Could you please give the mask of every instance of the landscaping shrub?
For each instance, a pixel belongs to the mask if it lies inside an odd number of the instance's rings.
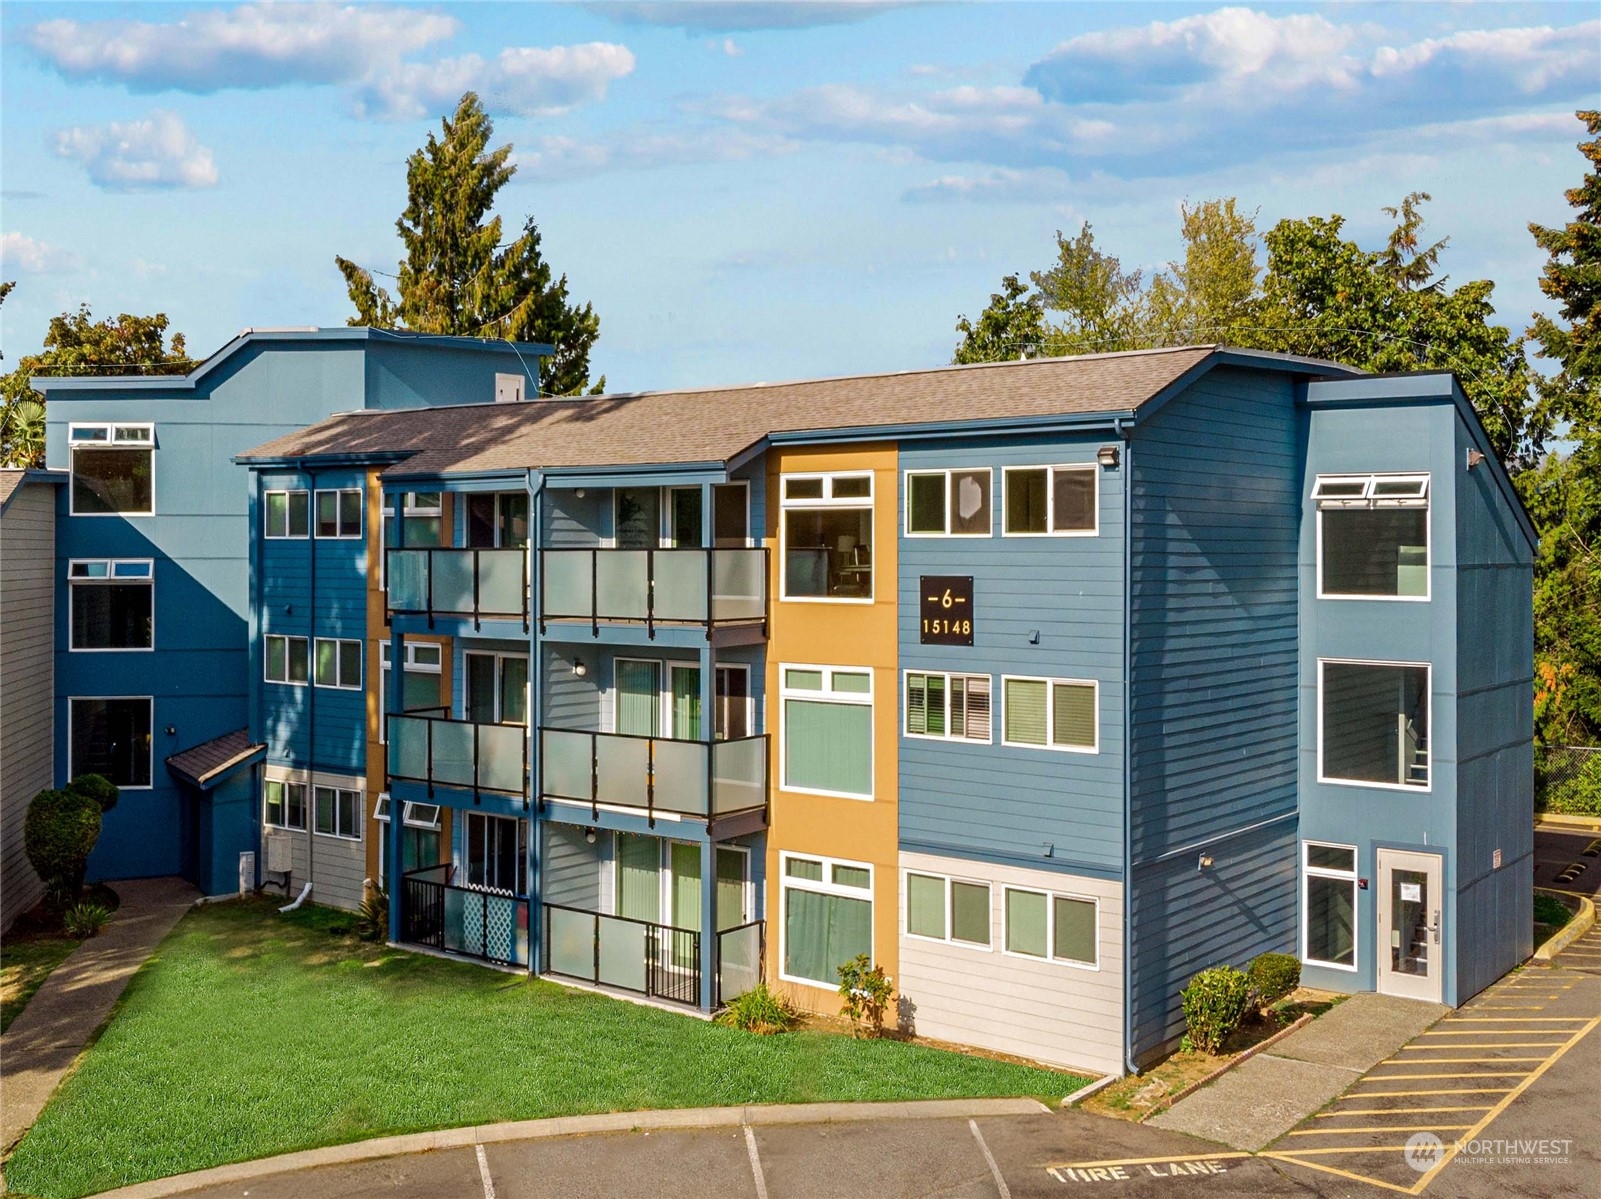
[[[97,935],[109,921],[112,914],[110,910],[101,904],[81,902],[67,910],[63,918],[64,929],[71,938],[86,939]]]
[[[354,923],[354,931],[359,938],[365,941],[386,942],[389,935],[389,898],[385,890],[375,889],[363,901]]]
[[[1533,903],[1533,914],[1535,923],[1559,929],[1566,925],[1572,918],[1573,913],[1562,901],[1553,896],[1536,892]]]
[[[1258,956],[1248,965],[1247,972],[1255,1006],[1265,1008],[1287,996],[1299,986],[1301,971],[1301,962],[1294,955],[1270,952]]]
[[[894,994],[892,983],[881,966],[873,965],[867,955],[862,954],[839,967],[837,972],[841,980],[839,990],[842,1001],[841,1013],[853,1022],[857,1035],[879,1036],[882,1032],[884,1015]]]
[[[756,987],[733,999],[716,1019],[721,1024],[759,1035],[768,1035],[790,1031],[798,1021],[798,1014],[789,1002],[769,989],[765,983],[758,983]]]
[[[103,775],[87,773],[74,777],[65,789],[69,792],[83,796],[94,801],[103,813],[111,811],[117,804],[120,793],[118,787]]]
[[[94,800],[70,791],[48,789],[38,793],[29,804],[24,820],[24,844],[26,856],[45,886],[48,903],[59,910],[76,903],[80,893],[87,859],[100,835],[101,809]]]
[[[1247,974],[1233,967],[1225,965],[1206,969],[1196,974],[1182,994],[1182,1008],[1188,1030],[1188,1039],[1193,1047],[1208,1053],[1217,1053],[1248,1010],[1251,1002],[1251,986]]]

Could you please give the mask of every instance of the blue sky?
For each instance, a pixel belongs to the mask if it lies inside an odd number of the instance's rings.
[[[1340,212],[1366,244],[1388,228],[1380,208],[1417,189],[1434,195],[1428,213],[1453,279],[1492,278],[1501,316],[1519,329],[1542,300],[1527,222],[1565,220],[1562,192],[1581,176],[1575,108],[1601,103],[1601,27],[1595,4],[1330,5],[747,3],[376,5],[33,5],[8,1],[0,10],[0,275],[18,281],[0,331],[8,360],[37,348],[48,317],[86,300],[97,313],[166,311],[196,353],[210,353],[243,325],[342,324],[349,311],[334,254],[392,272],[401,250],[392,225],[404,203],[404,160],[467,86],[481,91],[521,168],[499,203],[508,227],[534,213],[550,260],[603,318],[593,364],[614,389],[706,385],[925,366],[949,360],[957,314],[981,310],[1002,274],[1048,266],[1057,230],[1091,220],[1101,244],[1134,266],[1155,267],[1179,253],[1179,203],[1233,194],[1267,226],[1282,217]]]

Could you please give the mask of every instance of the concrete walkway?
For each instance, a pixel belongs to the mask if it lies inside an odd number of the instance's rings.
[[[1151,1119],[1149,1124],[1253,1151],[1267,1146],[1352,1085],[1364,1074],[1442,1018],[1450,1010],[1447,1006],[1362,992],[1349,998],[1304,1028]]]
[[[177,878],[118,882],[114,888],[122,903],[101,935],[85,941],[55,969],[0,1038],[0,1153],[7,1153],[31,1126],[92,1035],[104,1024],[131,977],[199,896],[195,888]]]

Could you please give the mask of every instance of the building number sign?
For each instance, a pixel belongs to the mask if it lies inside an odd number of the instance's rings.
[[[972,645],[974,626],[973,576],[920,576],[920,640],[921,644]]]

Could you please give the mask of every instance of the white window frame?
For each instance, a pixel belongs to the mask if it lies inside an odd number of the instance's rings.
[[[443,527],[443,491],[433,492],[422,492],[408,491],[400,493],[405,499],[402,510],[405,517],[437,518],[441,519],[441,541],[447,544],[451,532]],[[385,491],[381,493],[380,528],[379,545],[377,551],[379,562],[379,588],[383,589],[387,585],[385,576],[387,552],[391,547],[389,542],[388,525],[395,517],[394,492]],[[417,505],[414,501],[418,494],[439,496],[439,502],[434,505]],[[534,544],[531,527],[530,545]],[[532,526],[533,516],[531,511],[530,522]]]
[[[332,642],[335,646],[335,671],[337,676],[342,675],[341,666],[344,646],[355,645],[358,651],[358,676],[365,675],[364,643],[358,639],[317,637],[312,642],[308,673],[314,685],[323,688],[345,690],[362,690],[362,677],[357,678],[355,682],[348,682],[339,677],[333,682],[324,682],[318,675],[318,647],[322,644]]]
[[[1018,538],[1039,537],[1071,537],[1090,538],[1099,536],[1100,488],[1100,468],[1098,462],[1074,463],[1062,463],[1006,466],[1002,468],[1003,481],[1001,510],[999,515],[1002,536]],[[1013,473],[1045,470],[1047,483],[1046,504],[1047,529],[1043,532],[1011,532],[1007,526],[1010,480]],[[1093,482],[1092,510],[1095,524],[1089,529],[1056,530],[1054,505],[1055,471],[1074,470],[1091,474]]]
[[[1299,898],[1301,912],[1300,949],[1303,964],[1355,974],[1360,968],[1359,872],[1358,851],[1355,845],[1324,841],[1303,841],[1301,851],[1302,873]],[[1348,881],[1352,900],[1352,961],[1350,965],[1309,958],[1309,889],[1308,880],[1314,877]],[[1312,846],[1349,851],[1352,856],[1352,867],[1348,872],[1326,867],[1313,867],[1309,865],[1310,851]]]
[[[1317,703],[1316,708],[1317,782],[1328,785],[1396,791],[1412,794],[1430,794],[1433,790],[1435,760],[1433,753],[1435,725],[1432,685],[1432,664],[1425,662],[1319,657],[1317,661]],[[1324,765],[1325,735],[1325,668],[1327,664],[1404,668],[1421,668],[1426,672],[1424,693],[1427,703],[1428,738],[1426,751],[1429,782],[1423,786],[1401,783],[1387,783],[1326,776]]]
[[[360,842],[364,840],[364,807],[362,788],[328,781],[319,782],[314,778],[310,782],[311,802],[309,817],[309,826],[312,836],[333,840]],[[317,827],[317,792],[332,792],[334,796],[334,832],[322,832]],[[338,829],[339,797],[341,793],[355,796],[355,834],[340,833]]]
[[[868,605],[875,603],[878,569],[876,487],[875,473],[872,469],[784,473],[779,476],[779,529],[780,601],[787,602]],[[787,512],[795,510],[860,510],[865,508],[869,513],[875,541],[868,547],[871,557],[868,594],[864,597],[813,596],[790,596],[787,591]],[[868,496],[833,498],[834,481],[843,478],[865,478],[868,482]],[[787,499],[788,483],[796,480],[821,480],[823,495],[819,498]]]
[[[1099,681],[1091,679],[1016,675],[1002,675],[1000,691],[1000,730],[1001,744],[1005,747],[1085,754],[1098,754],[1100,750],[1100,726]],[[1006,685],[1007,681],[1034,682],[1045,682],[1047,699],[1046,718],[1047,743],[1043,745],[1006,740]],[[1092,746],[1057,744],[1051,740],[1054,726],[1055,684],[1092,687],[1093,691],[1095,716],[1094,723],[1095,740]],[[992,693],[992,713],[995,709],[995,698]]]
[[[876,872],[872,863],[829,857],[824,855],[785,850],[779,853],[780,904],[778,913],[779,933],[778,972],[782,980],[808,986],[824,988],[837,991],[839,983],[837,977],[832,983],[789,974],[784,969],[787,959],[787,908],[784,892],[790,889],[800,889],[837,897],[868,900],[871,911],[869,922],[870,937],[869,960],[876,963],[878,959],[876,949],[877,943]],[[822,863],[824,877],[821,883],[788,875],[787,865],[792,858]],[[867,870],[868,884],[865,889],[832,883],[834,866]]]
[[[75,517],[95,518],[100,517],[139,517],[156,515],[156,476],[154,422],[70,422],[68,428],[69,474],[68,484],[69,514]],[[114,449],[144,448],[150,452],[150,476],[151,502],[148,510],[115,512],[78,512],[75,506],[74,483],[76,454],[81,450]],[[79,431],[104,430],[105,439],[79,438]],[[119,439],[119,434],[141,432],[144,436]]]
[[[320,488],[315,490],[312,497],[310,529],[311,536],[319,540],[361,540],[365,524],[365,513],[364,488],[359,487]],[[319,530],[319,520],[318,509],[323,495],[335,495],[335,533],[323,535]],[[345,531],[342,518],[342,496],[353,493],[358,496],[356,531],[352,532]]]
[[[830,666],[815,664],[780,662],[779,667],[779,725],[780,789],[797,794],[807,794],[873,803],[876,795],[877,741],[877,716],[875,708],[875,670],[869,666]],[[787,716],[786,701],[791,698],[812,702],[849,704],[868,707],[870,711],[870,726],[869,761],[872,793],[864,794],[809,788],[790,784],[787,775]],[[816,671],[823,673],[823,688],[817,691],[789,688],[786,679],[789,670]],[[832,685],[835,673],[867,676],[870,685],[866,692],[836,692]]]
[[[313,531],[314,516],[312,494],[307,488],[272,488],[264,490],[262,504],[263,538],[267,540],[302,540],[310,538]],[[290,506],[297,495],[306,497],[307,513],[307,531],[303,534],[295,534],[289,531],[290,525]],[[285,496],[285,531],[281,533],[271,532],[268,498],[277,495]]]
[[[1052,890],[1023,885],[1003,884],[1001,900],[1001,936],[1000,951],[1005,957],[1092,972],[1099,972],[1101,968],[1100,945],[1102,927],[1100,917],[1100,897],[1078,893]],[[1040,956],[1014,951],[1007,948],[1008,933],[1006,895],[1013,892],[1045,896],[1046,902],[1046,956]],[[1090,962],[1056,956],[1054,951],[1055,939],[1055,902],[1057,898],[1077,902],[1086,902],[1093,905],[1095,916],[1094,960]]]
[[[910,939],[938,944],[945,944],[989,955],[995,951],[995,916],[994,897],[995,885],[990,880],[951,875],[935,870],[907,867],[902,869],[902,894],[904,898],[902,928],[904,935]],[[912,932],[910,928],[910,875],[941,880],[944,884],[946,936],[938,938]],[[984,887],[988,898],[986,907],[988,914],[987,928],[989,940],[982,944],[954,938],[954,888],[956,884]]]
[[[152,742],[150,749],[150,783],[142,786],[117,784],[119,792],[141,792],[154,790],[155,771],[154,766],[155,755],[154,740],[156,729],[154,714],[154,697],[150,695],[73,695],[67,697],[67,760],[69,775],[74,776],[79,772],[73,771],[73,705],[79,701],[143,700],[149,705]]]
[[[980,539],[993,537],[996,516],[994,500],[994,468],[987,466],[967,467],[907,469],[903,473],[903,504],[904,508],[903,531],[907,538],[953,538]],[[981,533],[956,533],[951,531],[952,476],[958,473],[966,475],[982,473],[986,476],[985,488],[990,517],[989,528]],[[914,477],[929,477],[944,476],[944,530],[939,532],[914,532],[911,527],[912,504],[911,499],[911,482]]]
[[[902,673],[900,701],[902,717],[901,726],[902,735],[910,738],[987,745],[994,743],[994,723],[996,708],[993,677],[987,674],[959,671],[951,672],[921,669],[905,669]],[[914,674],[926,677],[942,677],[945,681],[947,704],[947,728],[950,728],[949,713],[949,698],[952,679],[959,678],[967,682],[974,680],[983,680],[989,688],[990,708],[985,736],[981,738],[963,735],[920,733],[912,732],[909,727],[909,677]]]
[[[1317,598],[1341,601],[1362,601],[1426,603],[1432,599],[1433,550],[1432,539],[1432,478],[1429,471],[1366,475],[1362,474],[1316,475],[1309,495],[1317,510],[1315,537]],[[1326,591],[1324,583],[1324,515],[1326,511],[1378,509],[1379,508],[1421,508],[1425,513],[1425,592],[1418,596],[1354,594]],[[1407,497],[1376,497],[1372,493],[1380,482],[1398,483],[1413,482],[1421,484],[1418,495]],[[1317,493],[1324,483],[1345,484],[1364,484],[1361,496],[1322,497]]]
[[[442,805],[432,804],[419,801],[405,801],[403,807],[403,826],[427,831],[442,832]],[[385,826],[390,825],[390,810],[391,798],[389,792],[379,792],[375,799],[372,815],[374,821]],[[387,887],[387,853],[379,852],[378,857],[378,883],[381,889]],[[432,812],[431,822],[421,818],[421,813]]]
[[[312,659],[311,637],[268,633],[263,636],[263,678],[265,682],[279,685],[301,687],[309,686],[314,674],[314,663]],[[285,640],[284,662],[287,673],[290,660],[287,642],[298,640],[306,644],[307,660],[307,680],[275,679],[268,673],[271,657],[266,645],[274,639]]]
[[[68,586],[68,653],[152,653],[155,649],[155,627],[156,609],[154,593],[154,559],[118,558],[69,559],[67,576]],[[75,587],[109,586],[113,585],[145,585],[151,589],[151,620],[150,645],[142,647],[85,647],[74,644],[76,625],[73,608]],[[107,572],[102,576],[76,576],[76,569],[81,566],[87,567],[102,564]],[[123,574],[118,572],[121,567],[144,567],[143,573]]]
[[[263,777],[262,802],[262,824],[264,828],[288,832],[305,833],[309,831],[311,819],[310,784],[297,778],[269,776]],[[301,810],[304,823],[299,826],[273,823],[268,817],[268,803],[266,789],[268,785],[279,785],[285,788],[285,808],[288,808],[288,787],[301,787]]]

